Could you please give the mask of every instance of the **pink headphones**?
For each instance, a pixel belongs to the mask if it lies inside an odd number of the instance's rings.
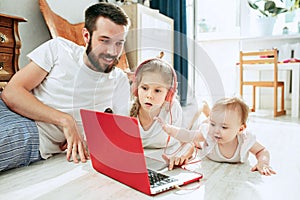
[[[176,73],[174,69],[171,65],[159,58],[154,58],[146,60],[140,64],[137,68],[135,72],[134,80],[132,85],[132,89],[134,96],[138,97],[138,88],[137,84],[136,79],[138,73],[144,65],[150,62],[155,60],[160,61],[166,64],[171,69],[173,76],[173,81],[172,85],[167,94],[165,100],[166,101],[171,103],[176,92],[177,88],[177,77]]]

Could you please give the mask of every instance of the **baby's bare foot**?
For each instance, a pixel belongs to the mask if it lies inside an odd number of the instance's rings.
[[[209,106],[206,101],[202,101],[202,111],[205,116],[208,117],[210,113],[210,109]]]

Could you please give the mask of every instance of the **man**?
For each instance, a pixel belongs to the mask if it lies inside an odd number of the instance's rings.
[[[126,35],[130,24],[128,17],[119,7],[106,3],[99,3],[88,8],[85,13],[85,26],[82,31],[83,36],[86,43],[86,49],[62,38],[53,39],[43,44],[28,55],[31,60],[29,64],[16,73],[7,85],[1,95],[0,106],[0,171],[27,165],[41,158],[45,159],[56,153],[67,149],[66,160],[72,160],[76,163],[80,162],[85,162],[88,158],[81,119],[78,111],[82,108],[103,111],[107,108],[111,108],[115,113],[128,115],[130,90],[128,78],[122,70],[114,67],[123,49]]]

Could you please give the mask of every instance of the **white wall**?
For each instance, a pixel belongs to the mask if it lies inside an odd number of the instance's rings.
[[[0,0],[0,12],[5,14],[17,16],[22,17],[27,19],[28,21],[19,24],[19,31],[22,44],[21,50],[21,54],[19,58],[19,66],[20,68],[29,63],[29,61],[26,56],[31,51],[42,43],[50,39],[50,36],[42,15],[39,8],[39,0]],[[52,10],[66,19],[72,23],[82,22],[84,19],[84,10],[89,6],[94,3],[98,2],[98,0],[47,0],[48,3]]]

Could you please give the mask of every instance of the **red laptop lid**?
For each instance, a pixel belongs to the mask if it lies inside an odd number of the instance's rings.
[[[94,169],[123,183],[147,194],[150,194],[150,185],[148,177],[142,144],[139,131],[138,123],[136,118],[88,110],[82,110],[80,112],[87,140],[90,155],[92,163]]]

